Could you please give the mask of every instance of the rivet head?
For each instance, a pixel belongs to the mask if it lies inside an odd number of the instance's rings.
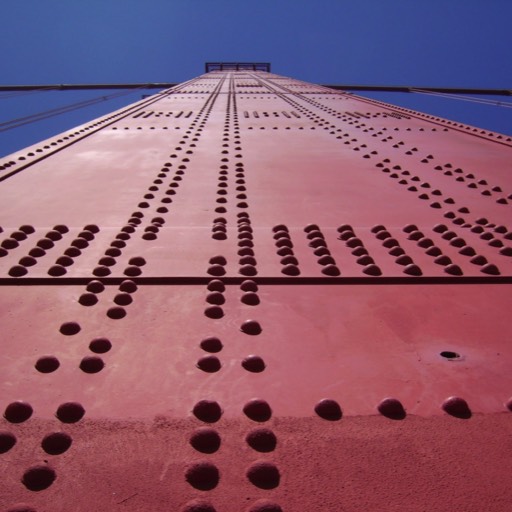
[[[215,265],[210,266],[207,271],[209,275],[216,276],[223,276],[226,272],[223,266],[218,264],[213,264]]]
[[[243,410],[244,414],[250,419],[254,421],[260,422],[264,422],[269,420],[272,415],[272,411],[269,404],[265,400],[259,399],[252,399],[244,405]]]
[[[259,356],[251,355],[243,359],[242,363],[242,367],[246,370],[253,373],[259,373],[264,371],[266,366],[264,360]]]
[[[208,502],[198,499],[188,502],[181,510],[181,512],[216,512],[216,509]]]
[[[239,274],[246,276],[253,276],[257,275],[257,270],[255,266],[253,265],[248,264],[246,265],[242,265],[239,270]]]
[[[463,275],[462,269],[457,265],[453,264],[450,264],[445,267],[444,268],[444,272],[449,273],[447,274],[458,276]]]
[[[7,405],[7,406],[4,412],[4,418],[11,423],[21,423],[26,421],[32,416],[33,412],[33,408],[29,403],[22,401],[16,401]]]
[[[256,292],[258,291],[258,287],[257,283],[251,280],[245,280],[240,284],[240,289],[245,292]]]
[[[221,369],[221,365],[220,361],[217,357],[213,355],[208,355],[210,356],[205,356],[200,358],[197,363],[197,367],[203,371],[207,373],[215,373]]]
[[[219,306],[210,306],[205,309],[204,314],[209,318],[215,319],[219,319],[223,317],[224,313],[223,309]]]
[[[322,418],[329,421],[336,421],[342,419],[342,412],[341,408],[338,403],[334,400],[330,399],[323,399],[316,404],[314,409],[317,415]]]
[[[245,439],[248,445],[255,450],[259,452],[270,452],[276,449],[277,439],[275,435],[270,429],[264,428],[259,428],[253,430],[248,433]]]
[[[71,336],[69,335],[74,335],[78,333],[81,329],[80,325],[76,322],[66,322],[61,325],[59,330],[61,334]]]
[[[398,399],[394,398],[385,398],[378,404],[377,409],[382,415],[391,419],[404,419],[406,415],[405,409],[402,404]]]
[[[374,264],[370,264],[370,265],[365,266],[362,271],[366,274],[372,276],[379,276],[383,275],[381,270],[378,266]]]
[[[15,435],[9,432],[5,431],[0,431],[0,454],[6,453],[8,451],[16,445],[17,439]]]
[[[84,293],[79,297],[78,301],[81,305],[86,306],[91,306],[95,305],[98,301],[98,300],[97,296],[93,293],[89,292],[90,293]]]
[[[85,410],[82,405],[76,402],[67,402],[60,405],[57,410],[56,415],[59,420],[64,423],[75,423],[81,420],[85,414]]]
[[[404,267],[403,272],[406,274],[413,276],[419,276],[423,275],[421,270],[417,265],[413,264],[409,264]]]
[[[44,437],[41,444],[42,447],[45,452],[52,455],[58,455],[63,453],[69,449],[72,443],[72,438],[67,434],[63,432],[58,432],[49,434]]]
[[[225,266],[227,263],[227,261],[225,257],[221,255],[218,255],[211,258],[210,257],[209,263],[212,265],[218,265]]]
[[[259,296],[255,293],[251,292],[247,292],[242,295],[241,299],[241,302],[247,305],[255,306],[259,304],[260,302]]]
[[[261,334],[262,330],[261,326],[258,321],[252,320],[246,320],[241,326],[241,331],[249,335],[257,335]]]
[[[221,418],[222,414],[222,410],[220,406],[216,401],[208,400],[201,400],[194,405],[193,412],[194,416],[201,421],[208,423],[215,423]]]
[[[329,264],[329,265],[324,266],[321,271],[324,275],[331,276],[338,276],[340,275],[340,271],[336,265]]]
[[[195,488],[201,490],[212,490],[218,485],[220,477],[219,471],[216,466],[208,462],[199,462],[191,465],[186,469],[185,477],[188,483]]]
[[[210,293],[209,293],[206,298],[206,302],[210,304],[219,305],[221,305],[225,303],[225,299],[223,294],[219,291],[215,291]],[[219,281],[218,282],[222,288],[224,288],[224,284]]]
[[[273,489],[279,486],[280,480],[280,474],[278,468],[272,463],[264,461],[259,461],[252,464],[247,470],[246,475],[250,482],[257,487],[264,489]]]
[[[488,263],[481,267],[480,271],[487,274],[492,275],[500,275],[500,272],[497,266],[493,264]]]
[[[24,474],[22,479],[22,483],[30,490],[35,491],[40,491],[46,489],[52,485],[56,478],[56,474],[54,470],[48,466],[44,465],[36,465],[27,470]]]
[[[122,281],[119,287],[119,290],[126,293],[134,293],[138,288],[136,284],[136,283],[131,280],[126,280]]]
[[[121,307],[112,307],[107,310],[107,316],[112,319],[121,319],[125,317],[127,313],[125,309]]]
[[[12,277],[22,277],[22,276],[27,274],[29,272],[28,271],[24,266],[20,265],[15,265],[9,269],[8,274]]]
[[[281,272],[286,275],[291,276],[296,276],[300,275],[300,270],[298,266],[293,264],[289,264],[282,267]]]
[[[201,427],[193,432],[189,440],[194,449],[203,453],[208,453],[210,454],[215,452],[219,449],[221,444],[221,440],[220,436],[214,429],[207,427]]]
[[[442,409],[447,413],[457,418],[466,419],[470,418],[472,414],[470,409],[466,401],[459,397],[453,396],[448,398],[444,401],[442,405]]]
[[[214,337],[210,337],[201,341],[200,346],[204,351],[212,353],[217,353],[221,351],[223,347],[222,343],[218,338]]]
[[[247,512],[282,512],[283,509],[277,503],[264,499],[260,499],[262,500],[257,500],[254,504],[247,509]]]
[[[36,370],[42,373],[51,373],[55,371],[59,368],[60,364],[59,360],[54,356],[41,356],[37,361],[35,365]]]
[[[81,361],[79,366],[82,371],[86,373],[92,374],[100,372],[104,368],[105,364],[101,358],[97,356],[85,356]]]

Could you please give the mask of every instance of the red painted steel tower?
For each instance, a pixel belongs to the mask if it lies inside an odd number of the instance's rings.
[[[1,160],[1,223],[0,262],[2,349],[0,391],[0,507],[2,511],[168,511],[209,512],[510,511],[512,478],[511,411],[512,382],[511,321],[512,221],[511,138],[435,117],[269,73],[264,66],[224,66]]]

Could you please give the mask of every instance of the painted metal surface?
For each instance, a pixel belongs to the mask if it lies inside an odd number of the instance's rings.
[[[262,71],[214,71],[15,154],[0,162],[1,233],[0,266],[2,343],[0,393],[0,468],[0,505],[3,510],[158,510],[215,511],[510,510],[512,389],[509,308],[511,300],[512,236],[511,138]]]

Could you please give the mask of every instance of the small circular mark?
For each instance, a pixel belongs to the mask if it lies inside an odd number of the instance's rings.
[[[444,358],[449,359],[455,359],[460,358],[460,354],[457,353],[452,351],[443,351],[439,354]]]
[[[208,502],[202,500],[196,499],[198,500],[193,500],[189,502],[182,508],[181,512],[216,512],[216,509]]]

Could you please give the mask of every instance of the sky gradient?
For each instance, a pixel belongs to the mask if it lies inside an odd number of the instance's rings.
[[[24,84],[152,82],[161,81],[180,82],[201,74],[205,61],[269,61],[275,73],[317,83],[499,88],[512,89],[511,28],[512,4],[511,0],[431,0],[427,2],[404,0],[362,0],[357,3],[345,0],[322,0],[305,2],[285,0],[261,0],[254,2],[227,0],[91,0],[86,2],[51,0],[19,0],[2,5],[3,22],[0,37],[2,52],[1,84]],[[416,95],[391,93],[370,95],[375,98],[512,135],[512,109]],[[119,99],[14,130],[0,132],[0,155],[7,154],[139,99],[142,92],[134,92]],[[111,92],[89,91],[85,92],[45,92],[14,96],[10,93],[0,93],[0,122]],[[512,102],[512,97],[492,99]]]

